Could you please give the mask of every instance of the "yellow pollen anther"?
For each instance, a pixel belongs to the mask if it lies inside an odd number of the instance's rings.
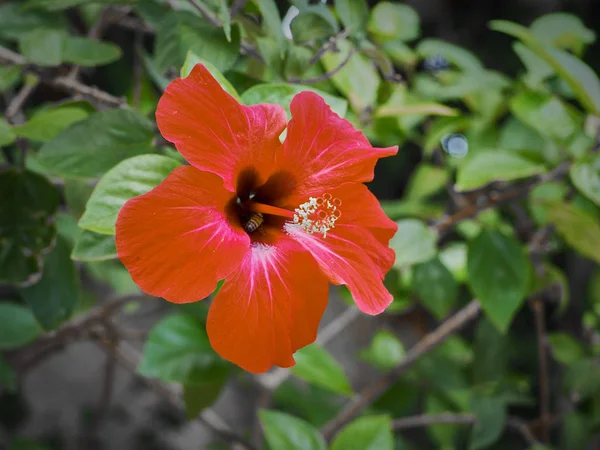
[[[308,202],[301,204],[295,211],[293,219],[293,223],[301,227],[309,234],[318,233],[323,233],[323,237],[326,237],[327,232],[335,227],[335,223],[341,216],[341,211],[338,209],[342,203],[339,199],[333,198],[331,194],[326,193],[319,197],[310,197]]]

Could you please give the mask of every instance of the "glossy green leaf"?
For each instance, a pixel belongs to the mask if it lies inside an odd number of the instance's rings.
[[[586,353],[581,342],[580,342],[573,337],[565,333],[559,332],[548,334],[548,340],[553,358],[557,361],[563,364],[571,364],[586,357]]]
[[[296,365],[290,369],[293,374],[307,382],[334,392],[344,395],[351,395],[353,392],[349,382],[341,366],[326,349],[317,344],[312,344],[297,351],[295,354]]]
[[[241,101],[240,97],[235,88],[215,66],[206,60],[199,57],[190,51],[188,52],[184,63],[181,68],[180,75],[183,78],[187,77],[191,72],[193,68],[196,64],[203,64],[215,78],[219,83],[223,89],[237,100]]]
[[[121,49],[116,45],[112,43],[99,41],[93,39],[69,36],[65,38],[62,50],[62,57],[63,61],[84,66],[95,66],[106,65],[119,59],[122,54]]]
[[[600,262],[600,224],[597,218],[575,206],[573,204],[559,203],[548,204],[547,215],[550,223],[554,225],[558,234],[564,239],[567,244],[584,256],[596,262]]]
[[[4,301],[0,301],[0,351],[16,349],[30,343],[38,337],[41,331],[31,310],[27,307],[17,304]]]
[[[546,167],[543,165],[522,157],[513,152],[501,150],[485,151],[476,154],[462,165],[458,170],[457,181],[454,188],[458,191],[469,191],[484,186],[493,181],[509,181],[528,177],[546,172]]]
[[[486,448],[498,441],[502,433],[506,419],[507,414],[504,400],[498,397],[492,397],[479,395],[475,395],[471,400],[471,409],[473,413],[477,418],[477,421],[473,427],[471,433],[470,450],[477,450]]]
[[[535,20],[530,27],[531,32],[540,42],[571,51],[580,56],[585,47],[595,41],[596,35],[594,31],[586,27],[580,18],[574,15],[566,13],[551,13],[543,16]]]
[[[50,141],[54,138],[62,131],[71,125],[88,117],[88,112],[82,108],[67,106],[53,109],[47,109],[33,115],[32,118],[22,125],[14,127],[14,133],[18,136],[37,141],[44,142]]]
[[[263,426],[265,438],[270,448],[280,450],[326,450],[327,446],[322,436],[317,429],[305,421],[281,412],[264,410],[259,410],[258,414]]]
[[[53,139],[42,146],[38,155],[37,162],[55,176],[88,179],[98,178],[124,159],[152,151],[152,140],[154,136],[153,124],[145,117],[131,110],[119,109],[112,109],[92,114],[86,119],[75,124],[61,132]]]
[[[375,105],[377,98],[377,94],[381,81],[376,69],[371,60],[364,55],[356,53],[346,62],[349,54],[353,48],[352,44],[347,40],[342,40],[337,43],[340,50],[338,53],[330,52],[326,53],[321,59],[326,71],[332,71],[341,66],[345,62],[342,69],[336,72],[331,78],[332,82],[340,92],[344,94],[349,101],[354,111],[359,113],[367,107]]]
[[[17,376],[12,366],[0,355],[0,387],[3,387],[10,391],[16,390],[17,386]]]
[[[458,294],[458,286],[452,274],[438,258],[429,261],[415,265],[413,269],[412,284],[412,290],[419,298],[421,303],[438,319],[443,319],[451,310]]]
[[[369,347],[360,351],[360,358],[377,368],[383,371],[388,371],[395,367],[404,359],[406,352],[404,345],[394,334],[386,330],[379,330],[374,336]]]
[[[223,374],[223,376],[214,380],[210,380],[202,383],[189,384],[184,384],[183,389],[183,398],[185,405],[187,417],[190,420],[194,419],[200,412],[214,404],[221,394],[228,379],[227,374]]]
[[[224,72],[232,68],[239,56],[240,42],[240,32],[237,26],[232,27],[231,41],[228,41],[222,29],[213,26],[198,16],[180,11],[169,13],[164,19],[158,31],[155,46],[156,64],[161,73],[172,67],[179,68],[184,62],[189,51],[214,65],[219,71]]]
[[[376,4],[371,13],[368,24],[368,31],[381,39],[390,40],[395,39],[403,41],[411,41],[419,37],[420,31],[420,18],[416,11],[411,7],[405,4],[400,4],[384,1]]]
[[[15,134],[13,128],[4,120],[0,118],[0,147],[7,146],[11,144],[15,141]]]
[[[368,416],[359,418],[353,421],[340,431],[334,440],[331,446],[331,450],[393,450],[393,435],[391,425],[391,419],[387,416]]]
[[[71,249],[62,237],[58,237],[54,249],[48,254],[44,256],[44,269],[40,282],[21,290],[21,294],[31,308],[40,325],[46,330],[52,330],[57,328],[64,322],[70,318],[78,303],[80,295],[80,283],[78,273],[74,263],[70,257]]]
[[[81,228],[97,233],[108,234],[114,234],[116,221],[118,213],[127,200],[145,193],[155,187],[173,170],[180,165],[178,161],[162,155],[142,155],[124,160],[104,175],[94,190],[88,202],[84,213],[79,222]]]
[[[520,25],[511,22],[498,20],[490,22],[490,27],[494,30],[502,32],[518,38],[527,46],[546,61],[556,72],[558,75],[566,81],[575,94],[580,103],[589,111],[595,113],[600,113],[600,81],[592,69],[576,57],[562,50],[549,46],[538,41],[534,35],[526,28]]]
[[[42,66],[57,66],[63,61],[62,54],[62,50],[64,39],[64,32],[52,29],[37,28],[27,34],[19,41],[21,54],[30,62]]]
[[[289,118],[291,117],[289,106],[291,101],[296,94],[303,91],[309,91],[314,92],[321,96],[334,112],[341,117],[345,117],[348,104],[345,100],[341,98],[316,89],[296,85],[281,83],[269,83],[267,84],[259,84],[252,87],[244,92],[241,97],[243,103],[247,105],[253,105],[267,103],[278,104],[284,108]]]
[[[436,256],[436,236],[422,221],[414,219],[405,219],[397,222],[398,226],[398,230],[390,242],[390,246],[396,253],[395,267],[400,268],[427,261]]]
[[[504,235],[496,231],[484,231],[468,244],[468,268],[469,284],[473,292],[480,302],[485,313],[499,330],[506,332],[513,318],[524,302],[527,292],[531,269],[529,261],[521,245],[513,238]]]
[[[113,235],[102,234],[83,229],[81,229],[76,239],[74,248],[71,254],[71,259],[78,261],[99,261],[117,258],[117,253],[115,239]]]
[[[24,286],[37,282],[40,278],[42,267],[42,254],[52,246],[56,231],[52,223],[53,218],[59,206],[59,194],[53,185],[43,177],[32,172],[9,169],[0,172],[0,283],[16,284]]]
[[[366,29],[369,18],[369,9],[366,0],[335,0],[334,3],[336,12],[345,28],[349,30],[351,34],[358,37],[362,36]]]
[[[211,348],[205,328],[191,316],[177,314],[167,316],[159,321],[152,329],[144,347],[142,359],[138,370],[141,375],[162,380],[161,381],[194,384],[221,379],[230,370],[230,364],[219,357]]]
[[[596,205],[600,206],[600,156],[595,156],[593,157],[579,162],[573,165],[570,170],[570,176],[571,180],[577,189],[588,198],[593,201]]]

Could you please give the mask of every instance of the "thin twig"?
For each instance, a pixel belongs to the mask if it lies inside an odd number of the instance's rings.
[[[549,373],[548,352],[546,346],[546,333],[545,310],[544,302],[538,297],[533,297],[530,302],[531,308],[534,315],[536,331],[538,351],[538,368],[539,388],[540,420],[541,435],[544,443],[549,443],[549,428],[548,423],[551,416],[550,411],[550,392]]]
[[[288,81],[292,83],[299,84],[315,84],[327,80],[331,78],[345,67],[350,60],[352,56],[356,53],[356,49],[351,48],[347,55],[344,59],[338,66],[331,70],[319,76],[314,77],[310,78],[302,79],[295,77],[291,77]]]
[[[221,23],[218,17],[210,11],[207,7],[200,3],[195,0],[188,0],[188,3],[192,6],[211,24],[216,27],[220,27]]]
[[[350,29],[344,29],[336,35],[330,38],[315,54],[308,62],[308,67],[309,67],[317,63],[324,55],[330,51],[338,51],[337,44],[339,41],[344,39],[350,35]]]
[[[336,432],[358,414],[362,410],[367,407],[392,385],[406,370],[413,366],[417,359],[439,346],[449,337],[458,331],[468,323],[478,317],[481,307],[477,299],[472,301],[445,321],[437,328],[426,336],[408,351],[403,361],[390,371],[367,386],[342,409],[323,429],[324,436],[329,440],[334,436]]]
[[[242,11],[245,6],[247,2],[247,0],[235,0],[231,6],[230,9],[230,17],[233,19],[235,17]]]
[[[441,424],[457,425],[464,424],[471,425],[476,424],[478,420],[476,416],[472,414],[465,414],[443,413],[436,415],[418,415],[397,419],[392,422],[392,427],[394,431],[399,431],[409,429]],[[527,423],[516,417],[509,417],[506,422],[506,426],[519,432],[528,445],[538,445],[537,441],[531,432]]]
[[[15,116],[21,111],[23,107],[30,97],[35,91],[40,82],[39,78],[37,77],[30,82],[26,82],[21,88],[16,96],[12,100],[8,106],[6,112],[6,118],[8,122],[12,123]]]

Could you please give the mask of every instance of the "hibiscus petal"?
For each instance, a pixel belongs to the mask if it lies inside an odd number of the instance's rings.
[[[375,239],[372,234],[359,227],[340,226],[335,228],[335,232],[328,233],[325,238],[321,233],[309,234],[297,226],[289,223],[285,225],[285,231],[304,248],[308,250],[332,283],[337,285],[344,284],[348,287],[356,304],[361,311],[373,315],[381,313],[392,302],[393,298],[383,284],[382,266],[389,264],[389,260],[380,261],[377,265],[373,260],[374,254],[378,251],[374,246]]]
[[[243,169],[252,168],[262,177],[263,183],[271,172],[275,151],[281,146],[279,137],[285,128],[287,118],[282,106],[267,104],[252,106],[243,106],[225,91],[203,65],[197,64],[187,78],[178,78],[169,84],[159,102],[156,113],[157,123],[162,134],[168,141],[173,142],[181,154],[196,168],[214,173],[222,177],[226,189],[234,190],[237,176]]]
[[[250,244],[250,239],[240,226],[230,221],[225,209],[233,194],[224,189],[222,180],[212,173],[199,171],[190,165],[176,168],[158,187],[143,195],[129,200],[120,211],[116,226],[116,244],[119,258],[128,269],[134,281],[146,293],[164,298],[175,303],[193,302],[207,297],[215,288],[217,281],[223,279],[238,267]]]
[[[298,349],[313,342],[316,338],[319,323],[326,306],[328,297],[328,283],[312,257],[288,237],[283,237],[274,245],[254,244],[243,261],[238,271],[228,278],[211,305],[208,316],[207,329],[212,347],[224,358],[252,373],[264,373],[273,366],[289,367],[294,365],[293,353]]]
[[[383,148],[373,148],[363,134],[354,128],[351,124],[334,113],[321,97],[312,92],[305,91],[296,95],[290,105],[292,118],[288,125],[287,135],[282,152],[277,153],[277,167],[295,174],[298,182],[297,190],[304,195],[308,195],[335,187],[345,182],[363,182],[372,181],[374,174],[374,166],[379,158],[397,154],[397,147]]]

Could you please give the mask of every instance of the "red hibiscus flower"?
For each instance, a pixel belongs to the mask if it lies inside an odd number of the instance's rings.
[[[148,193],[128,201],[119,214],[116,229],[118,255],[141,290],[175,303],[193,302],[209,296],[219,280],[226,279],[209,310],[207,329],[211,345],[222,357],[253,373],[263,373],[274,365],[286,367],[294,366],[293,352],[313,342],[328,299],[328,283],[347,285],[360,311],[373,315],[382,312],[393,299],[381,282],[396,258],[388,243],[398,227],[383,214],[378,202],[363,183],[373,179],[374,166],[379,158],[396,154],[397,147],[382,149],[372,147],[361,132],[335,114],[319,96],[309,91],[296,95],[290,105],[292,116],[283,145],[279,138],[286,127],[286,114],[281,106],[268,104],[245,107],[224,91],[204,66],[198,64],[187,78],[173,80],[160,100],[156,114],[160,131],[191,164],[175,169],[162,183]]]

